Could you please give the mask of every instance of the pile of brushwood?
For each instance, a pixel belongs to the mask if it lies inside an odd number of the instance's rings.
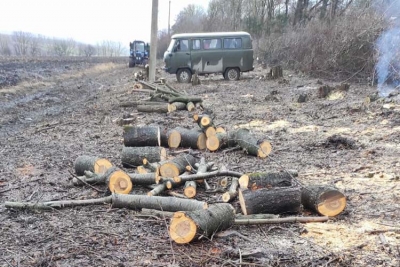
[[[220,127],[215,127],[212,116],[195,113],[193,118],[196,125],[191,129],[181,127],[167,129],[156,126],[146,126],[124,125],[124,146],[121,152],[121,169],[106,158],[85,155],[79,156],[74,163],[75,175],[71,182],[78,187],[84,185],[97,189],[94,185],[107,184],[108,194],[104,197],[96,199],[55,201],[36,203],[6,202],[5,207],[16,209],[50,209],[83,205],[111,204],[112,208],[126,208],[170,218],[169,236],[177,243],[188,243],[203,237],[211,237],[215,232],[224,230],[235,224],[257,224],[266,223],[326,221],[331,217],[340,214],[346,206],[346,197],[334,187],[320,185],[304,186],[296,179],[297,171],[243,173],[232,171],[208,161],[203,157],[197,157],[196,151],[201,150],[218,151],[222,149],[240,149],[249,156],[267,158],[272,150],[271,143],[265,140],[259,141],[249,130],[244,128],[228,131]],[[145,83],[150,89],[136,89],[137,90],[146,90],[151,94],[149,99],[142,102],[156,99],[166,101],[168,105],[174,103],[184,103],[187,109],[190,103],[202,103],[199,99],[180,94],[172,89],[166,90],[167,84],[163,83],[156,86]],[[209,193],[221,194],[220,202],[211,204],[197,199],[197,190],[201,188]],[[301,206],[323,216],[313,217],[305,217],[299,216],[278,218],[278,214],[300,214]],[[218,179],[218,189],[211,188],[208,182],[211,179]],[[133,194],[138,186],[147,190],[147,194]],[[232,204],[233,201],[238,201],[241,207],[236,210]],[[170,153],[177,148],[190,148],[177,153]],[[183,189],[183,194],[177,193],[177,189]],[[151,107],[159,107],[154,105],[147,105]]]
[[[133,87],[132,93],[144,93],[149,96],[139,101],[132,101],[124,102],[119,105],[122,107],[136,107],[139,112],[146,112],[169,113],[178,110],[183,110],[194,111],[196,107],[201,108],[202,98],[187,95],[176,90],[163,79],[161,79],[156,82],[152,83],[147,82],[142,80],[137,82]]]

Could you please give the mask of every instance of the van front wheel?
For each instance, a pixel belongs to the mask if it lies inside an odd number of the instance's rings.
[[[192,74],[190,70],[188,69],[179,69],[176,75],[177,77],[178,82],[183,83],[190,83],[191,81]]]
[[[224,78],[227,80],[232,81],[239,80],[240,74],[240,72],[238,68],[230,68],[226,69],[226,70],[224,74]]]

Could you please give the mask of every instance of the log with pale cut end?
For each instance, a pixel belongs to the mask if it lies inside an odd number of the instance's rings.
[[[165,103],[164,105],[158,105],[160,104],[154,105],[139,105],[137,106],[137,110],[138,112],[142,112],[153,113],[151,112],[158,113],[167,113],[175,110],[173,110],[174,107],[169,104]]]
[[[228,178],[226,177],[223,178],[219,180],[219,185],[224,188],[226,188],[228,184]]]
[[[195,197],[197,192],[197,185],[195,181],[188,181],[185,183],[184,190],[184,194],[186,197],[191,198]]]
[[[139,174],[144,174],[148,173],[148,172],[144,166],[138,166],[136,169]]]
[[[173,148],[177,148],[180,146],[181,142],[181,136],[180,132],[174,129],[171,130],[163,129],[160,134],[161,136],[161,145],[165,147]]]
[[[132,168],[143,164],[143,159],[146,159],[151,162],[157,162],[161,161],[166,160],[167,156],[166,149],[162,147],[152,146],[146,147],[123,147],[121,155],[121,160],[124,167]]]
[[[216,129],[216,134],[221,133],[226,133],[226,130],[222,127],[218,126],[220,127],[216,127],[216,128],[215,131]]]
[[[110,192],[114,193],[123,194],[127,194],[131,192],[132,188],[132,182],[130,177],[128,174],[121,170],[116,169],[109,174],[107,176],[107,182]]]
[[[216,134],[207,138],[206,144],[207,148],[211,151],[217,151],[218,149],[222,149],[228,147],[233,147],[237,145],[233,132],[226,133],[224,132],[219,132],[221,133],[216,133]]]
[[[180,146],[183,147],[195,148],[196,149],[202,150],[206,148],[206,137],[204,133],[202,131],[193,129],[188,129],[180,127],[178,127],[174,129],[176,130],[180,133],[181,137],[181,141]]]
[[[95,157],[93,156],[83,155],[78,157],[75,161],[74,165],[76,174],[79,176],[85,175],[85,171],[89,171],[94,173],[97,174],[102,174],[106,172],[107,170],[113,166],[111,162],[106,159],[102,158]]]
[[[207,209],[208,206],[206,202],[197,201],[197,200],[182,199],[174,197],[149,196],[143,195],[132,195],[112,194],[112,208],[124,208],[136,210],[139,210],[143,208],[149,209],[153,209],[167,211],[191,211],[198,210]]]
[[[168,177],[172,178],[178,176],[186,171],[186,166],[194,166],[197,160],[192,155],[188,154],[182,154],[177,157],[171,160],[168,160],[161,164],[160,169],[160,175],[163,177]]]
[[[196,113],[194,114],[193,115],[194,122],[199,123],[200,119],[201,119],[201,115]]]
[[[174,102],[169,105],[171,105],[175,107],[175,110],[173,111],[178,110],[186,110],[187,108],[186,109],[187,104],[182,102]]]
[[[229,228],[233,225],[235,218],[235,210],[229,203],[218,203],[210,206],[208,209],[185,212],[180,211],[175,213],[172,218],[170,223],[169,232],[171,239],[180,244],[186,244],[198,239],[203,236],[207,238],[212,236],[215,233]]]
[[[128,174],[130,178],[133,185],[148,185],[157,184],[159,180],[159,174],[155,172],[151,172],[153,173],[145,173],[141,174],[137,173],[130,173]]]
[[[317,212],[321,215],[334,217],[339,214],[345,209],[346,205],[346,199],[345,195],[336,188],[329,186],[318,185],[316,186],[307,186],[302,189],[301,200],[304,208],[312,210]]]
[[[126,146],[138,147],[149,146],[160,146],[161,141],[160,138],[161,133],[160,132],[160,128],[156,126],[124,126],[124,134],[123,132],[124,144]]]
[[[212,126],[213,126],[213,122],[212,118],[208,115],[207,114],[203,114],[201,117],[200,122],[199,120],[199,125],[202,127],[206,128]]]
[[[216,128],[212,126],[208,126],[210,127],[203,128],[203,132],[204,132],[207,138],[215,135],[216,133]]]
[[[178,96],[180,97],[170,97],[168,100],[169,103],[178,102],[185,102],[183,103],[194,102],[192,103],[202,102],[202,98],[196,97],[182,96]]]
[[[256,138],[252,135],[248,129],[243,128],[238,130],[235,133],[235,141],[236,139],[238,145],[245,150],[248,154],[260,157],[261,158],[266,158],[271,152],[272,148],[270,143],[266,141],[262,141],[259,145]]]
[[[273,214],[279,214],[296,213],[300,211],[301,201],[301,192],[300,188],[296,187],[281,187],[283,188],[265,189],[267,188],[259,189],[254,191],[246,189],[239,189],[239,200],[242,212],[245,215],[264,213]]]
[[[191,111],[195,110],[195,106],[193,102],[188,102],[186,105],[186,109],[189,111]]]
[[[261,172],[256,173],[249,173],[242,176],[239,180],[240,187],[243,189],[248,189],[255,190],[261,188],[281,187],[292,186],[292,175],[287,172],[267,172],[269,173]]]
[[[229,202],[236,198],[238,194],[238,189],[239,183],[238,178],[233,177],[232,180],[231,185],[228,192],[225,192],[222,196],[223,203],[224,202]]]

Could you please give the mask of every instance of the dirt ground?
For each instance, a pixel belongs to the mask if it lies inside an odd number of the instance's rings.
[[[249,128],[258,139],[270,141],[274,149],[266,160],[246,155],[241,151],[199,152],[209,161],[243,173],[260,171],[297,170],[301,184],[328,184],[336,186],[347,196],[347,207],[343,213],[325,223],[259,225],[253,226],[233,226],[228,232],[187,245],[178,245],[171,241],[168,234],[168,220],[141,216],[136,211],[113,209],[106,205],[70,208],[50,211],[29,211],[9,210],[4,207],[4,201],[37,202],[41,201],[94,198],[104,196],[90,187],[74,187],[71,182],[73,175],[73,162],[80,155],[94,155],[107,158],[121,168],[122,128],[114,122],[125,114],[134,114],[137,125],[151,125],[196,127],[188,111],[179,111],[168,114],[140,114],[133,108],[121,108],[119,102],[145,98],[145,94],[132,92],[134,82],[133,73],[139,69],[128,69],[126,59],[118,60],[103,59],[35,60],[0,59],[0,266],[253,266],[400,266],[400,99],[395,97],[369,101],[367,97],[376,94],[376,88],[366,85],[350,84],[349,90],[323,98],[318,98],[318,88],[323,84],[337,86],[338,82],[322,81],[284,70],[284,79],[276,80],[261,79],[268,71],[259,67],[253,72],[244,73],[238,82],[227,82],[219,75],[201,78],[202,84],[194,87],[188,84],[177,84],[174,76],[161,73],[174,88],[203,98],[205,104],[215,117],[215,122],[229,130],[239,127]],[[212,203],[221,201],[221,193],[207,194],[200,188],[199,199]],[[352,144],[331,141],[334,135],[343,137]],[[145,193],[147,189],[135,188],[137,193]],[[301,215],[311,215],[306,210]],[[102,191],[106,186],[97,186]]]

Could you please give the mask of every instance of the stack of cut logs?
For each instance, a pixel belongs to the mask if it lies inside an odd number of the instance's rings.
[[[303,186],[296,180],[297,172],[293,171],[249,173],[242,173],[228,170],[222,166],[218,167],[212,162],[207,162],[204,157],[198,158],[189,153],[180,152],[174,158],[167,154],[167,149],[174,149],[178,147],[214,151],[226,148],[241,148],[246,154],[265,159],[271,152],[271,144],[266,140],[258,141],[248,129],[241,128],[230,131],[215,126],[211,117],[206,114],[196,114],[192,117],[199,127],[195,129],[182,128],[166,129],[155,126],[124,126],[124,146],[121,153],[122,166],[134,170],[129,172],[117,167],[107,159],[84,155],[77,158],[74,164],[76,175],[72,181],[74,185],[87,185],[106,184],[111,195],[103,198],[82,200],[56,201],[33,203],[5,202],[6,208],[20,208],[49,209],[82,205],[95,205],[111,203],[113,208],[125,208],[137,210],[149,209],[162,211],[162,215],[171,217],[169,232],[170,236],[176,243],[188,243],[203,237],[210,237],[215,233],[237,224],[325,221],[331,216],[339,215],[346,206],[346,197],[335,188],[327,186]],[[168,112],[172,111],[170,105],[180,106],[189,110],[197,103],[201,103],[201,99],[182,95],[164,82],[157,86],[141,81],[148,89],[139,88],[134,91],[143,90],[150,93],[151,98],[145,101],[156,101],[158,104],[142,105],[144,101],[133,103],[142,111],[146,110]],[[221,192],[220,202],[209,205],[206,202],[194,199],[200,186],[204,187],[204,192],[209,193]],[[325,217],[294,217],[276,218],[276,214],[295,214],[301,212],[301,206]],[[131,192],[139,186],[148,190],[146,195],[136,195]],[[229,203],[236,200],[239,202],[242,215],[236,214],[235,208]],[[218,179],[212,189],[208,181]],[[165,105],[159,104],[160,100],[169,102]],[[182,188],[183,195],[175,191]],[[162,194],[170,196],[157,196]]]
[[[178,110],[185,110],[192,111],[196,109],[196,106],[201,108],[202,98],[198,97],[189,96],[180,92],[175,89],[170,85],[166,83],[164,79],[162,79],[157,82],[153,83],[142,81],[138,81],[134,86],[132,93],[145,93],[149,95],[146,99],[135,101],[124,102],[119,105],[122,107],[136,107],[139,112],[146,112],[169,113]]]

